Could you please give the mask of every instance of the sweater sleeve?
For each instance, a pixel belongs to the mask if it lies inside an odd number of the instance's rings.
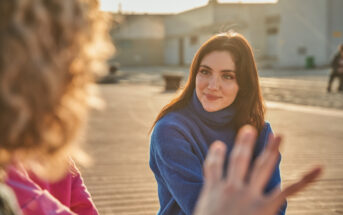
[[[98,215],[97,209],[96,208],[86,187],[79,171],[74,163],[72,163],[71,167],[72,177],[71,198],[71,200],[70,209],[77,214],[88,215]]]
[[[22,209],[23,214],[26,215],[37,215],[35,214],[44,215],[77,215],[71,211],[67,207],[62,204],[46,190],[41,190],[38,195],[36,195],[34,199],[33,199],[25,205]]]
[[[268,193],[274,189],[275,188],[280,188],[281,180],[280,170],[281,154],[280,154],[278,162],[275,167],[274,171],[268,183],[265,188],[264,192],[267,193]],[[270,125],[267,121],[258,141],[257,154],[259,154],[263,151],[267,144],[268,143],[269,135],[273,135],[273,133]],[[286,210],[287,204],[287,202],[285,202],[283,206],[280,209],[278,213],[278,215],[284,215]]]
[[[201,189],[203,184],[203,176],[201,160],[192,152],[192,148],[190,143],[185,137],[176,125],[158,122],[155,127],[151,139],[151,156],[155,161],[156,168],[161,176],[163,182],[183,212],[188,215],[191,215]],[[164,201],[163,196],[160,195],[160,201]]]
[[[54,197],[47,191],[43,190],[29,178],[28,174],[24,171],[19,170],[11,166],[7,171],[7,177],[6,181],[7,185],[11,187],[17,197],[18,203],[24,215],[37,215],[35,214],[44,215],[77,215],[70,211],[67,207],[62,204]]]

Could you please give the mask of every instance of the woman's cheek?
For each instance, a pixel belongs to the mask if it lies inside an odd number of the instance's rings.
[[[207,86],[207,82],[206,78],[205,78],[200,75],[196,78],[196,84],[198,88],[203,89]]]

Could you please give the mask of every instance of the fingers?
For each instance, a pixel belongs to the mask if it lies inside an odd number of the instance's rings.
[[[321,175],[322,171],[322,167],[318,167],[314,168],[303,176],[302,179],[301,179],[285,188],[283,191],[274,191],[271,195],[272,203],[270,204],[277,206],[281,206],[287,197],[295,194],[302,190],[315,180]]]
[[[228,168],[228,184],[239,184],[243,183],[246,174],[249,166],[252,155],[253,149],[257,134],[257,132],[255,128],[249,125],[246,125],[239,130],[234,147],[230,155],[230,160]]]
[[[221,179],[223,172],[223,166],[225,158],[226,152],[226,146],[223,142],[219,141],[215,141],[210,147],[205,161],[204,164],[204,169],[205,185],[207,186],[211,186],[221,180]]]
[[[250,186],[252,186],[252,189],[256,191],[257,193],[261,193],[275,168],[275,166],[279,158],[279,149],[278,151],[282,138],[279,136],[275,136],[270,135],[268,143],[266,148],[263,152],[257,159],[254,164],[253,170],[250,179]]]

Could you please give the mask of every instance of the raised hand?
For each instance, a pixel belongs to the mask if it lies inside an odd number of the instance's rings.
[[[227,177],[223,178],[223,167],[226,151],[226,145],[219,141],[214,142],[211,146],[204,164],[205,182],[193,215],[275,215],[287,197],[296,193],[303,189],[320,175],[322,169],[319,167],[314,168],[299,180],[287,187],[282,191],[278,187],[268,194],[263,193],[264,187],[268,181],[278,160],[279,152],[278,150],[282,139],[280,136],[270,136],[268,144],[265,150],[256,160],[250,173],[248,175],[248,170],[253,151],[253,147],[256,139],[257,134],[256,129],[246,124],[238,133],[234,148],[231,154],[227,172]]]

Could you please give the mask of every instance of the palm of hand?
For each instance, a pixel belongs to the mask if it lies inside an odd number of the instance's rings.
[[[246,176],[252,154],[253,146],[256,139],[256,130],[250,126],[244,126],[239,132],[234,148],[230,157],[230,163],[228,167],[228,177],[223,178],[223,167],[226,150],[225,144],[219,141],[217,141],[211,145],[208,155],[204,164],[205,183],[195,209],[194,215],[275,215],[278,210],[287,197],[301,190],[320,175],[321,168],[315,168],[307,174],[299,181],[289,186],[282,191],[278,187],[268,194],[264,194],[263,190],[277,162],[279,155],[279,146],[281,141],[281,137],[270,137],[268,145],[263,153],[258,157],[253,166],[251,173],[248,177]]]

